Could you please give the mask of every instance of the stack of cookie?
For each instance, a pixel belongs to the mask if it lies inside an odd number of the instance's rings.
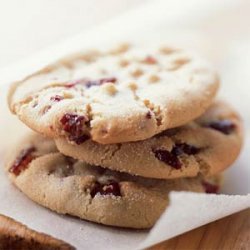
[[[13,85],[9,93],[9,107],[26,125],[37,132],[26,137],[12,154],[7,164],[8,175],[18,188],[34,201],[59,213],[68,214],[92,221],[108,225],[133,228],[151,228],[168,205],[168,195],[170,191],[188,191],[214,193],[218,191],[220,183],[220,173],[230,165],[238,156],[242,142],[242,124],[238,115],[228,104],[214,100],[219,84],[217,75],[210,65],[196,55],[183,50],[169,47],[148,47],[123,45],[118,48],[107,51],[90,51],[69,57],[59,61]]]

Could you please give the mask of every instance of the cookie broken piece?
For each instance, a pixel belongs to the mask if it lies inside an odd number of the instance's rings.
[[[0,214],[0,249],[11,250],[17,249],[20,250],[34,249],[39,250],[48,250],[46,249],[55,250],[59,249],[64,250],[74,250],[75,248],[67,243],[61,240],[59,240],[43,233],[37,232],[14,220],[10,218]]]
[[[198,176],[194,178],[184,178],[172,180],[160,180],[135,176],[125,173],[108,170],[98,166],[92,166],[82,162],[63,155],[55,150],[52,154],[50,149],[54,149],[53,141],[45,138],[40,135],[34,134],[27,137],[20,144],[15,154],[11,157],[6,165],[6,169],[9,177],[18,188],[31,199],[39,204],[59,213],[72,215],[87,220],[107,225],[132,228],[149,228],[153,226],[168,205],[168,195],[170,191],[182,191],[205,192],[204,182],[210,182],[211,180]],[[36,157],[27,163],[27,166],[17,175],[11,171],[12,166],[24,149],[32,146],[36,149]],[[49,148],[40,146],[46,141]],[[217,184],[217,179],[212,183]]]
[[[179,49],[167,47],[167,50],[160,47],[144,47],[140,45],[129,45],[119,53],[112,53],[117,49],[95,52],[83,52],[75,56],[65,58],[14,84],[10,90],[8,100],[10,109],[27,125],[34,130],[47,136],[54,138],[63,137],[73,144],[82,144],[89,138],[94,141],[102,144],[106,144],[145,140],[165,130],[185,124],[202,114],[211,104],[217,91],[219,83],[217,74],[209,64],[195,54]],[[171,51],[170,54],[163,51]]]
[[[226,103],[221,101],[217,101],[211,105],[209,109],[201,116],[195,120],[183,126],[165,131],[149,139],[143,141],[135,142],[106,145],[99,144],[91,140],[87,140],[80,145],[71,144],[62,137],[55,140],[58,150],[64,154],[83,161],[93,165],[99,165],[105,168],[122,172],[126,172],[131,174],[150,178],[169,179],[185,177],[194,177],[200,174],[207,176],[211,176],[221,172],[232,164],[239,155],[243,140],[242,121],[237,112],[231,106]]]

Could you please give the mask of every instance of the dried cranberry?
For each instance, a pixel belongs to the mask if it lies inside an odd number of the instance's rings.
[[[226,120],[214,121],[205,125],[207,127],[209,127],[216,130],[221,132],[227,135],[228,135],[235,130],[236,127],[234,123],[233,123],[229,120],[228,120],[224,119]]]
[[[86,78],[82,78],[80,79],[75,80],[68,82],[65,86],[65,87],[70,88],[74,87],[79,84],[85,84],[87,80]]]
[[[157,62],[157,60],[153,57],[149,55],[150,56],[147,56],[144,60],[145,63],[150,64],[156,64]]]
[[[90,80],[86,82],[86,87],[89,88],[93,86],[96,86],[111,82],[114,83],[118,80],[117,79],[113,77],[109,77],[111,78],[104,78],[96,80]]]
[[[181,163],[176,155],[166,150],[160,149],[152,151],[154,152],[156,158],[171,166],[176,169],[180,169],[181,167]]]
[[[177,144],[172,148],[171,152],[168,151],[163,149],[153,150],[155,157],[171,166],[176,169],[180,169],[181,167],[181,163],[179,159],[178,160],[178,156],[182,154],[186,154],[191,155],[196,154],[201,150],[194,146],[186,144],[187,143],[179,143],[181,144]]]
[[[118,80],[114,77],[110,77],[108,78],[104,78],[93,80],[92,80],[85,78],[80,79],[72,81],[65,85],[68,88],[76,87],[75,86],[80,84],[86,86],[88,88],[92,87],[93,86],[97,86],[110,82],[114,83]]]
[[[24,170],[25,170],[30,162],[35,158],[32,154],[36,149],[33,147],[31,147],[26,149],[22,151],[21,151],[20,155],[19,155],[12,166],[9,170],[9,172],[15,174],[17,176]]]
[[[189,155],[193,155],[199,153],[200,149],[192,145],[191,145],[184,143],[180,143],[178,144],[177,144],[173,147],[172,152],[173,154],[177,156],[182,154],[184,153]]]
[[[80,116],[76,114],[66,113],[61,119],[60,121],[63,126],[63,130],[67,132],[72,136],[81,136],[83,131],[83,125],[89,120],[84,116]]]
[[[78,145],[82,144],[83,143],[89,139],[90,139],[90,136],[85,134],[84,135],[78,136],[69,136],[69,140],[72,141],[73,141]]]
[[[214,194],[218,193],[219,189],[219,186],[205,181],[203,181],[202,184],[204,188],[206,193],[213,194]]]
[[[95,197],[96,194],[107,195],[121,196],[119,183],[113,181],[107,184],[101,184],[98,182],[95,183],[94,187],[91,191],[90,193],[92,198]]]
[[[64,99],[63,98],[63,97],[59,95],[54,95],[56,96],[52,96],[50,99],[50,100],[55,102],[59,102]]]
[[[148,111],[146,114],[146,118],[149,119],[153,118],[152,117],[152,115],[151,111]]]

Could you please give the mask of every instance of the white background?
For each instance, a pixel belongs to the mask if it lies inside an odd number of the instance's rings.
[[[141,3],[147,2],[147,0],[0,0],[0,67],[29,56],[33,53],[50,45],[62,40],[67,37],[74,35],[115,16]]]

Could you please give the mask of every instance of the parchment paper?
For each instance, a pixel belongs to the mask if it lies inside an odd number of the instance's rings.
[[[103,44],[115,43],[122,40],[130,41],[143,40],[144,43],[155,40],[171,43],[198,50],[213,61],[221,72],[223,85],[220,95],[229,100],[240,112],[245,122],[246,137],[243,151],[236,163],[225,173],[225,180],[222,192],[228,195],[211,195],[180,192],[181,193],[171,192],[171,204],[151,231],[140,231],[120,229],[103,226],[70,217],[56,214],[34,203],[12,185],[6,177],[2,168],[0,168],[0,212],[18,220],[36,230],[44,232],[67,241],[79,249],[129,249],[144,248],[210,222],[244,209],[250,206],[250,188],[249,184],[250,176],[249,164],[250,140],[250,119],[249,115],[250,101],[250,35],[248,31],[250,3],[246,1],[219,1],[215,0],[169,1],[159,0],[161,1],[153,1],[139,9],[133,10],[86,33],[80,35],[54,47],[40,53],[31,58],[10,67],[0,70],[1,81],[0,86],[0,112],[1,116],[0,135],[0,164],[3,165],[3,161],[6,151],[27,128],[8,113],[5,101],[6,92],[10,81],[16,80],[23,76],[32,72],[42,66],[70,52],[76,51],[82,48]]]

